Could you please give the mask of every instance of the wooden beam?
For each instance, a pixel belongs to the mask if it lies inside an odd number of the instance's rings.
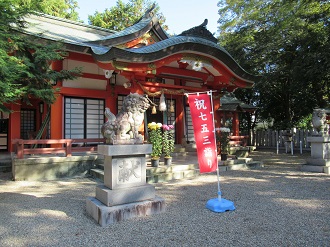
[[[184,69],[180,68],[176,68],[167,66],[162,66],[164,67],[158,68],[156,74],[160,75],[165,74],[169,76],[172,74],[181,76],[182,77],[188,77],[187,80],[189,80],[189,78],[195,78],[199,79],[203,82],[205,82],[207,79],[209,75],[209,74],[197,71]]]
[[[200,92],[205,90],[205,88],[185,87],[187,86],[172,85],[159,83],[147,82],[140,82],[141,85],[146,88],[151,92],[153,92],[158,91],[156,90],[160,88],[163,89],[173,89],[178,90],[183,89],[189,92]]]

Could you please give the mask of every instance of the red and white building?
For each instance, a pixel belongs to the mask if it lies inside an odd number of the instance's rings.
[[[181,143],[184,137],[187,141],[194,141],[193,133],[187,100],[183,93],[200,92],[214,89],[214,113],[220,106],[220,92],[224,90],[231,92],[238,88],[247,88],[252,87],[256,77],[248,73],[240,67],[226,50],[217,44],[217,40],[206,28],[207,21],[176,36],[170,36],[163,30],[155,16],[148,11],[137,23],[120,32],[116,32],[106,29],[45,15],[39,16],[30,16],[25,19],[31,24],[25,30],[27,34],[40,37],[52,41],[63,41],[68,55],[63,61],[54,61],[51,66],[53,70],[71,69],[77,67],[82,67],[82,76],[74,80],[54,82],[54,87],[59,88],[56,101],[49,108],[37,99],[32,99],[32,105],[26,105],[22,103],[8,105],[13,112],[9,115],[1,114],[0,125],[0,150],[11,152],[15,149],[12,140],[17,139],[28,139],[34,136],[49,113],[49,126],[41,138],[56,139],[102,138],[100,131],[101,127],[105,120],[104,110],[107,106],[115,115],[122,103],[124,97],[130,93],[148,94],[150,99],[157,104],[162,93],[166,96],[167,110],[162,112],[158,110],[156,114],[151,114],[151,109],[147,111],[145,118],[145,127],[151,121],[171,124],[175,124],[176,143]],[[217,125],[220,124],[221,116],[215,115]],[[145,132],[145,128],[141,127],[141,132]]]

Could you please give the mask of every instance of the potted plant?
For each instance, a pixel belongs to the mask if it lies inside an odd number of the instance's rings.
[[[152,166],[157,167],[159,164],[159,160],[162,153],[163,145],[162,137],[162,133],[161,129],[162,125],[161,123],[157,123],[153,122],[148,124],[149,140],[149,141],[152,145],[152,149],[151,158]]]
[[[171,165],[172,159],[172,157],[171,156],[175,148],[174,143],[175,145],[174,134],[174,126],[172,125],[164,125],[162,126],[163,130],[163,145],[164,161],[165,165]]]
[[[229,140],[230,142],[229,136],[230,138],[230,129],[226,127],[220,127],[222,128],[217,128],[217,133],[216,138],[217,136],[217,142],[219,143],[220,147],[221,160],[226,160],[230,149]]]

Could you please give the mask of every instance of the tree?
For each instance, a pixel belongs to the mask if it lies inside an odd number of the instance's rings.
[[[252,97],[258,97],[259,114],[262,120],[273,119],[275,128],[289,128],[309,116],[313,109],[317,107],[326,107],[330,100],[330,28],[329,24],[330,18],[330,2],[323,0],[316,1],[302,0],[289,1],[281,0],[264,1],[260,0],[249,0],[243,1],[223,0],[218,2],[220,18],[219,22],[221,31],[219,41],[240,64],[246,69],[262,76],[253,89]]]
[[[76,21],[79,21],[79,15],[77,11],[76,13],[76,8],[78,8],[78,4],[76,0],[18,0],[14,1],[16,2],[21,6],[23,6],[36,11],[57,17],[59,17]]]
[[[105,28],[116,31],[120,31],[134,24],[145,14],[146,10],[150,9],[153,4],[155,4],[154,12],[156,13],[162,25],[166,21],[162,13],[159,13],[159,7],[157,3],[151,3],[147,0],[129,0],[126,5],[122,0],[117,0],[116,4],[117,5],[105,10],[103,13],[96,11],[94,15],[88,15],[89,24]],[[166,31],[167,28],[164,24],[163,27]]]
[[[58,72],[50,69],[50,65],[52,61],[61,60],[64,58],[65,54],[62,49],[62,45],[58,43],[48,43],[44,41],[24,35],[22,31],[26,23],[23,17],[28,13],[32,13],[30,9],[24,6],[18,6],[14,0],[4,0],[0,2],[1,13],[0,11],[0,111],[9,111],[5,104],[11,103],[21,99],[30,104],[29,98],[34,97],[38,98],[51,105],[55,100],[55,90],[51,84],[52,81],[55,81],[74,78],[80,73],[80,69],[64,70]]]

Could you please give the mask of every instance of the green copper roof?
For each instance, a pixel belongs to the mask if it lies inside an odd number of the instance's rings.
[[[236,98],[234,94],[232,93],[227,93],[220,98],[220,103],[221,105],[219,109],[217,110],[222,111],[249,111],[253,110],[253,111],[257,109],[257,107],[252,106],[243,102]]]

